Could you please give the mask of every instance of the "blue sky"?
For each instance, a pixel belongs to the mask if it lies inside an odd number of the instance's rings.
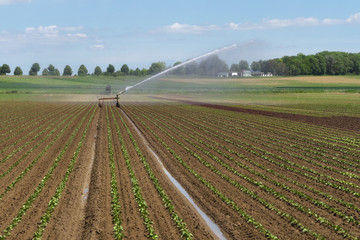
[[[229,0],[186,0],[180,1],[158,0],[146,1],[134,0],[128,1],[114,0],[0,0],[0,64],[8,63],[13,71],[19,65],[27,74],[33,62],[39,62],[42,69],[52,64],[62,72],[65,65],[70,65],[75,73],[82,63],[92,72],[98,64],[104,71],[109,64],[113,64],[117,70],[125,63],[131,68],[148,68],[152,62],[163,61],[170,65],[177,61],[182,61],[228,45],[239,44],[238,48],[233,53],[222,57],[230,64],[241,60],[254,61],[292,55],[299,53],[312,54],[325,50],[332,51],[360,52],[360,1],[356,0],[259,0],[255,1]]]

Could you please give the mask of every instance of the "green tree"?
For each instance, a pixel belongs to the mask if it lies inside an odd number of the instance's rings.
[[[46,67],[42,72],[42,76],[48,76],[49,75],[49,71]]]
[[[254,71],[258,71],[263,72],[262,67],[264,61],[262,60],[258,60],[260,61],[253,61],[251,65],[251,70]]]
[[[205,76],[218,76],[216,75],[220,72],[227,72],[229,69],[226,63],[222,60],[216,55],[213,55],[200,62],[199,67],[199,71],[200,75]]]
[[[19,76],[23,75],[23,73],[22,69],[18,66],[17,66],[14,71],[14,75],[19,75]]]
[[[240,71],[247,70],[251,70],[250,69],[248,62],[245,60],[241,60],[238,65],[239,72]]]
[[[109,64],[107,68],[107,72],[106,70],[107,75],[112,75],[115,71],[115,67],[111,64]]]
[[[123,64],[121,68],[121,72],[125,75],[128,75],[129,73],[129,67],[125,64]]]
[[[138,68],[136,68],[134,72],[134,75],[137,76],[141,76],[142,74],[140,69]]]
[[[50,64],[47,69],[48,71],[48,75],[53,76],[55,75],[55,67],[51,64]]]
[[[63,76],[71,76],[72,74],[72,70],[70,66],[68,65],[66,65],[63,72]]]
[[[96,66],[94,72],[94,74],[98,76],[102,74],[102,71],[100,67],[98,66]]]
[[[7,73],[11,73],[11,72],[10,68],[8,64],[3,64],[0,68],[0,75],[6,75]]]
[[[144,68],[141,70],[142,75],[144,76],[148,75],[148,69]]]
[[[54,74],[54,76],[60,76],[60,72],[59,69],[55,69]]]
[[[29,70],[29,75],[32,76],[37,76],[38,71],[40,71],[40,67],[39,63],[34,63],[31,67],[30,72]]]
[[[161,72],[165,70],[166,68],[166,66],[164,62],[155,62],[157,63],[152,63],[149,69],[148,73],[151,75],[153,75]]]
[[[86,66],[82,64],[79,68],[78,71],[78,76],[86,76],[88,73],[88,71],[86,67],[84,67]]]
[[[239,64],[232,64],[230,67],[230,71],[233,72],[240,72],[239,68]]]

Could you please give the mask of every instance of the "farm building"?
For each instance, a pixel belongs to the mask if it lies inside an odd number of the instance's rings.
[[[264,72],[254,71],[247,70],[243,70],[240,72],[221,72],[216,75],[219,77],[254,77],[269,77],[274,75],[270,72],[269,72],[265,74]]]

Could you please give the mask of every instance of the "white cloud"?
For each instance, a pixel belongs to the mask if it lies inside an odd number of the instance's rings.
[[[349,23],[360,23],[360,13],[356,13],[356,14],[350,16],[346,21]]]
[[[106,47],[102,44],[96,44],[94,45],[90,48],[95,49],[102,50]]]
[[[0,5],[8,5],[22,3],[29,3],[33,1],[31,0],[0,0]]]
[[[25,37],[43,39],[57,39],[66,40],[66,38],[72,38],[70,39],[79,38],[88,38],[88,35],[84,33],[78,32],[79,31],[83,29],[83,27],[61,27],[61,28],[55,25],[48,25],[50,26],[29,27],[25,28],[25,34],[24,32]]]
[[[243,23],[236,23],[232,22],[224,25],[199,25],[181,24],[177,22],[171,25],[160,28],[154,31],[157,32],[180,33],[200,33],[209,31],[220,30],[253,30],[272,29],[292,27],[306,27],[328,25],[353,24],[360,24],[360,12],[352,15],[346,19],[330,19],[332,18],[319,19],[312,17],[304,18],[306,17],[300,17],[292,19],[265,19],[257,23],[251,23],[247,22]]]
[[[218,28],[214,25],[207,25],[203,26],[197,25],[181,24],[176,22],[176,23],[173,24],[169,26],[166,26],[160,29],[157,30],[159,31],[170,32],[174,33],[178,32],[179,33],[201,33],[207,31],[214,30],[212,29]]]
[[[65,35],[69,37],[82,38],[88,38],[87,34],[81,33],[72,34],[69,33]]]

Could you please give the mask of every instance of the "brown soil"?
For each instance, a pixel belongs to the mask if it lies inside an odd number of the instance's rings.
[[[148,234],[132,189],[132,184],[122,147],[128,152],[131,166],[135,174],[156,233],[160,239],[181,239],[181,233],[163,203],[140,158],[126,129],[128,127],[156,178],[173,203],[175,212],[183,219],[195,239],[213,239],[217,238],[196,210],[171,182],[162,169],[163,165],[189,194],[196,203],[220,228],[227,239],[266,239],[265,235],[245,219],[233,206],[239,207],[280,239],[313,239],[314,237],[294,225],[287,216],[293,217],[313,232],[332,239],[342,239],[343,235],[335,232],[329,224],[321,223],[312,215],[301,211],[294,205],[254,184],[260,182],[287,199],[325,218],[333,225],[338,225],[353,236],[360,236],[360,229],[356,223],[349,222],[329,209],[335,209],[359,221],[360,216],[357,210],[343,204],[357,205],[358,198],[351,193],[310,178],[317,177],[354,192],[360,192],[359,177],[351,178],[341,172],[359,175],[359,162],[355,159],[352,164],[339,164],[338,160],[350,161],[360,154],[360,148],[356,142],[349,144],[345,141],[336,142],[339,133],[344,137],[357,138],[360,127],[358,118],[346,117],[315,117],[256,110],[194,102],[185,102],[190,106],[141,104],[125,105],[120,109],[110,105],[95,109],[95,114],[87,133],[73,170],[59,201],[43,234],[43,239],[113,239],[113,226],[111,212],[111,179],[108,128],[110,129],[121,212],[122,225],[126,239],[148,239]],[[0,174],[8,170],[18,159],[22,159],[8,174],[0,179],[0,236],[13,220],[47,173],[78,125],[80,128],[43,189],[14,229],[8,239],[32,239],[49,202],[63,178],[87,124],[95,104],[75,103],[29,103],[26,108],[14,103],[7,116],[0,115],[0,134],[19,132],[16,136],[6,139],[0,147],[9,146],[17,139],[24,138],[15,145],[2,153],[0,160],[18,148],[20,150],[0,166]],[[207,186],[199,181],[186,167],[180,163],[179,159],[225,196],[233,201],[232,205],[225,202]],[[43,150],[47,151],[11,190],[6,190]],[[308,123],[321,127],[324,134],[317,134],[305,128],[312,126],[302,123]],[[32,122],[32,110],[40,118],[33,127],[26,128],[28,122]],[[316,204],[304,195],[328,205],[328,208]],[[246,189],[256,194],[256,198],[250,196]],[[40,137],[33,137],[48,127]],[[329,194],[331,198],[321,195],[319,191]],[[286,215],[276,214],[274,207]],[[62,129],[69,123],[68,128],[60,135]],[[242,186],[242,190],[230,183],[235,183]],[[45,142],[40,141],[52,131]],[[58,134],[58,139],[46,149]],[[271,204],[274,208],[266,207],[264,202]],[[160,158],[162,166],[152,152]],[[302,195],[298,195],[291,191],[299,191]],[[61,123],[68,116],[70,120]],[[290,167],[298,172],[291,172]],[[118,134],[116,124],[120,127]],[[163,145],[170,146],[171,151]],[[33,148],[32,153],[25,154]]]

